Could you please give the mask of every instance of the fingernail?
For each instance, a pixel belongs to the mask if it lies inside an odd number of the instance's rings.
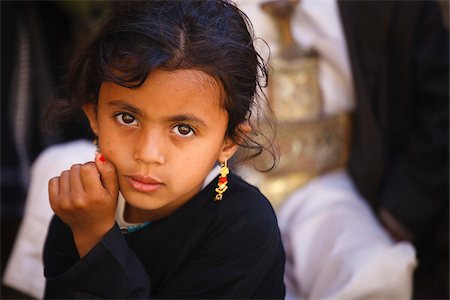
[[[105,157],[101,154],[100,153],[99,160],[104,163],[106,161]]]

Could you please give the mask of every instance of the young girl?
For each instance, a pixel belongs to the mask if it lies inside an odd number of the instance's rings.
[[[106,298],[111,299],[144,298],[284,298],[284,253],[275,215],[270,204],[258,190],[230,172],[227,163],[239,146],[260,152],[262,147],[252,138],[250,112],[254,110],[260,75],[265,76],[265,68],[253,46],[253,38],[248,29],[249,21],[239,9],[227,1],[130,1],[116,5],[94,38],[75,59],[63,90],[64,113],[82,107],[98,140],[98,151],[93,162],[75,165],[49,181],[50,204],[56,215],[51,222],[44,251],[45,274],[47,281],[45,298]]]

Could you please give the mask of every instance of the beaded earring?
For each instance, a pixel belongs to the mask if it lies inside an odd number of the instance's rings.
[[[223,194],[228,188],[227,184],[228,182],[227,175],[229,174],[229,170],[227,166],[227,161],[225,158],[224,162],[221,163],[221,167],[220,174],[218,182],[218,187],[214,190],[218,193],[217,194],[215,197],[215,201],[221,201],[223,196]]]

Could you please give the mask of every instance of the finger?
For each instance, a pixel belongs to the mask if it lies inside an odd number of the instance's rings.
[[[73,164],[70,170],[69,179],[71,190],[71,192],[75,192],[73,191],[79,192],[83,192],[84,190],[83,181],[82,183],[80,171],[81,167],[81,164]]]
[[[48,184],[48,188],[50,204],[50,205],[54,211],[55,210],[54,206],[59,194],[60,179],[59,177],[55,177],[51,179],[50,179]]]
[[[97,153],[95,157],[95,163],[101,175],[101,181],[103,185],[110,195],[114,196],[118,194],[118,184],[117,173],[115,168],[113,164],[104,157],[101,153]]]
[[[83,185],[86,192],[87,193],[92,195],[96,192],[105,190],[101,182],[100,178],[100,174],[94,162],[89,162],[82,165],[80,170],[80,174]]]
[[[61,173],[59,183],[59,195],[69,195],[70,193],[70,172],[67,170],[66,170]]]

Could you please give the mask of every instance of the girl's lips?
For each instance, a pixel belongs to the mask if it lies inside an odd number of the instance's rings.
[[[153,192],[161,188],[163,184],[160,182],[150,177],[143,176],[137,175],[139,176],[126,176],[126,179],[129,184],[135,189],[140,192],[149,193],[149,192]]]

